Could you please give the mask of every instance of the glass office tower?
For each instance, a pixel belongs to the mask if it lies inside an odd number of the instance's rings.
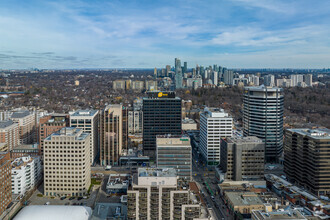
[[[148,92],[148,97],[143,99],[143,147],[144,155],[149,156],[155,160],[156,146],[156,135],[181,135],[181,122],[182,118],[181,109],[181,99],[175,96],[175,92],[162,92],[156,91],[154,92]]]
[[[243,104],[243,122],[244,136],[256,136],[261,139],[265,142],[265,157],[267,162],[274,162],[278,160],[282,153],[283,149],[283,110],[284,102],[283,89],[274,87],[266,87],[262,85],[258,87],[245,87],[244,91]]]

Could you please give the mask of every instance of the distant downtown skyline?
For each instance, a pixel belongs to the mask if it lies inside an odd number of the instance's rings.
[[[143,68],[162,67],[168,64],[173,65],[174,57],[178,57],[183,61],[187,61],[189,69],[198,65],[218,64],[230,68],[329,68],[330,52],[330,1],[326,0],[219,0],[199,1],[195,0],[159,1],[144,0],[134,1],[107,1],[103,0],[97,1],[82,0],[78,1],[47,1],[35,0],[23,1],[0,1],[0,69],[43,68],[71,69],[76,68]]]

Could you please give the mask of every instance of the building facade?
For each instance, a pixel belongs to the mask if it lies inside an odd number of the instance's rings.
[[[11,120],[7,120],[5,121],[0,121],[0,143],[6,143],[6,147],[9,151],[13,149],[15,147],[19,145],[19,128],[18,123],[15,123]]]
[[[100,117],[100,163],[102,166],[111,165],[117,165],[119,161],[119,158],[122,153],[123,143],[123,106],[120,104],[112,104],[114,105],[109,105],[101,112]]]
[[[91,183],[91,174],[90,151],[90,133],[83,133],[82,129],[66,127],[44,139],[44,194],[47,196],[54,196],[58,195],[69,196],[81,196],[87,193]]]
[[[12,193],[13,194],[18,195],[22,195],[22,196],[28,191],[32,189],[36,186],[41,179],[42,177],[42,170],[41,159],[39,156],[33,157],[28,156],[26,157],[16,158],[12,163],[11,179]]]
[[[90,152],[91,160],[91,164],[93,164],[95,160],[99,150],[99,138],[98,134],[99,118],[98,111],[96,110],[79,110],[70,115],[70,127],[76,127],[83,130],[83,132],[91,134],[90,139],[91,144],[90,145],[91,147]]]
[[[185,216],[189,219],[199,219],[201,212],[201,206],[200,206],[190,190],[181,190],[177,183],[177,175],[174,169],[143,168],[139,168],[137,175],[133,177],[133,183],[131,189],[128,190],[127,211],[128,220],[139,220],[144,219],[148,220],[153,219],[168,219],[172,220],[177,219],[187,219]]]
[[[57,132],[58,131],[62,128],[69,126],[69,116],[64,114],[62,115],[58,114],[60,115],[50,115],[40,118],[39,125],[39,136],[38,134],[39,144],[40,154],[43,155],[43,153],[44,139],[53,133]]]
[[[156,141],[157,146],[156,150],[157,166],[159,168],[172,168],[176,169],[177,174],[179,178],[188,181],[190,181],[192,177],[192,150],[190,142],[190,138],[186,136],[178,136],[162,135],[158,135]]]
[[[265,161],[264,157],[265,153],[265,148],[264,144],[260,138],[254,137],[230,137],[222,139],[221,144],[221,155],[220,166],[221,170],[225,173],[225,179],[237,181],[248,180],[259,180],[264,178],[264,167]]]
[[[175,92],[148,92],[148,98],[143,98],[143,151],[145,156],[149,156],[155,159],[156,153],[156,136],[159,135],[167,135],[165,134],[179,135],[181,134],[182,106],[181,99],[175,96]]]
[[[330,173],[329,175],[330,165],[329,161],[330,155],[330,129],[289,129],[285,132],[284,155],[284,171],[290,181],[304,187],[306,189],[318,196],[325,195],[330,195]]]
[[[284,102],[283,89],[274,87],[272,88],[261,86],[259,87],[244,87],[243,106],[243,126],[244,136],[255,136],[261,139],[265,142],[265,153],[266,161],[270,162],[278,160],[282,153],[283,147],[283,114]]]
[[[35,114],[28,112],[30,111],[25,110],[24,111],[20,111],[14,112],[11,116],[11,120],[19,124],[19,138],[20,144],[31,144],[36,142],[37,135],[36,130],[36,121]]]
[[[0,152],[0,175],[1,179],[0,184],[0,215],[4,212],[12,200],[11,180],[11,168],[10,153],[8,152]]]
[[[213,108],[214,109],[205,108],[203,113],[201,113],[200,118],[200,138],[199,149],[202,155],[208,166],[214,166],[219,165],[220,161],[220,148],[221,138],[230,137],[232,136],[232,126],[233,120],[231,116],[227,113],[225,113],[223,109],[219,109]]]

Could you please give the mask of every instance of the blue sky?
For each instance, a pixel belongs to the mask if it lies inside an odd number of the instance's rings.
[[[188,63],[188,67],[193,67],[197,64],[206,66],[216,64],[232,68],[330,68],[330,0],[200,0],[169,0],[165,1],[133,0],[129,1],[121,0],[66,1],[30,0],[2,0],[0,4],[0,69],[13,68],[141,68],[163,67],[167,64],[173,65],[175,56]]]

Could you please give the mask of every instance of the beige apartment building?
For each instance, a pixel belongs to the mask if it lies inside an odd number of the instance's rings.
[[[123,106],[120,104],[113,104],[107,106],[100,114],[100,164],[104,166],[109,165],[114,165],[118,164],[119,158],[122,153],[123,141]]]
[[[11,120],[8,120],[4,121],[0,121],[0,143],[5,143],[6,145],[6,149],[10,151],[11,150],[15,147],[19,145],[19,127],[18,123],[15,123]]]
[[[44,194],[47,196],[81,196],[86,194],[91,183],[91,174],[90,151],[90,133],[83,133],[82,129],[66,127],[44,139]]]
[[[20,111],[14,112],[11,116],[11,120],[12,120],[17,123],[18,123],[19,127],[19,138],[20,144],[31,144],[35,142],[36,140],[36,128],[35,115],[26,110],[22,111]]]
[[[128,190],[127,213],[128,220],[135,220],[168,219],[172,220],[177,219],[200,219],[202,216],[201,206],[196,197],[189,189],[183,190],[178,185],[176,170],[172,168],[167,169],[153,168],[139,168],[137,175],[133,175],[133,180],[132,187]]]

